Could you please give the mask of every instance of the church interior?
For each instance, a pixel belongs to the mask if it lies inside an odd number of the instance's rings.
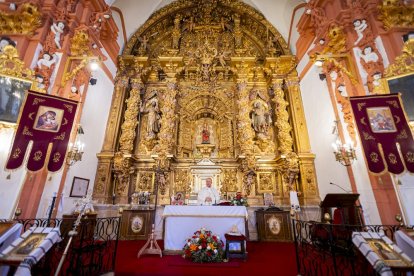
[[[414,0],[31,0],[2,0],[0,8],[0,275],[64,275],[69,274],[118,275],[251,275],[259,271],[278,275],[366,275],[414,272],[414,47]]]

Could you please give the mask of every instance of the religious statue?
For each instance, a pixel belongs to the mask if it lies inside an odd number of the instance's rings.
[[[244,176],[243,183],[244,181],[244,188],[246,195],[250,195],[251,193],[252,187],[255,186],[255,178],[256,174],[253,170],[249,170]]]
[[[159,110],[159,106],[157,97],[157,93],[156,90],[153,94],[141,108],[141,112],[146,113],[148,113],[148,118],[146,132],[147,130],[147,137],[148,139],[152,139],[156,137],[156,136],[159,132],[161,128],[161,122],[160,124],[161,116],[161,111]]]
[[[268,107],[266,103],[262,101],[258,100],[256,100],[253,104],[253,110],[250,112],[251,124],[256,133],[256,134],[260,134],[267,135],[267,132],[269,127],[272,122],[268,109]]]
[[[65,26],[64,22],[61,21],[57,23],[53,23],[51,26],[51,30],[55,37],[54,36],[54,41],[56,45],[57,48],[59,49],[63,48],[61,46],[61,35],[63,34]]]
[[[373,50],[371,46],[366,46],[363,51],[363,53],[361,53],[361,57],[366,63],[371,62],[377,62],[379,60],[379,56]]]
[[[44,69],[42,68],[47,67],[48,69],[52,68],[50,67],[57,62],[58,58],[56,54],[51,55],[49,52],[44,52],[42,58],[37,61],[37,65],[39,69]]]
[[[210,133],[208,129],[207,124],[204,124],[204,126],[201,134],[202,138],[202,144],[209,144],[210,142]]]
[[[357,45],[363,38],[363,33],[364,31],[368,26],[365,19],[359,20],[361,19],[356,19],[358,20],[354,20],[353,25],[354,25],[354,29],[356,32],[358,37],[354,44],[355,45]]]

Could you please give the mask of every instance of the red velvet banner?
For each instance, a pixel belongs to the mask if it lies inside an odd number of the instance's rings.
[[[401,103],[399,94],[388,94],[386,95],[379,95],[359,97],[351,97],[350,99],[353,112],[368,165],[368,167],[371,172],[379,174],[387,171],[391,173],[398,174],[402,173],[406,169],[410,172],[414,173],[414,142],[412,133],[407,121],[403,107]]]
[[[32,147],[27,159],[27,169],[31,171],[37,171],[43,168],[46,160],[49,144],[52,143],[48,164],[48,170],[52,172],[59,171],[65,160],[67,148],[77,108],[77,102],[59,97],[28,91],[19,120],[18,125],[10,155],[6,165],[6,169],[16,169],[20,167],[24,160],[29,142],[33,141]]]

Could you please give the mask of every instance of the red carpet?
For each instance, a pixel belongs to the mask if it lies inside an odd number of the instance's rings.
[[[144,245],[145,241],[120,241],[118,245],[115,273],[116,275],[169,276],[207,276],[211,275],[218,276],[224,275],[229,276],[247,276],[270,275],[293,276],[297,275],[294,243],[249,242],[247,243],[248,258],[246,262],[238,259],[231,259],[229,263],[217,264],[212,265],[206,264],[195,265],[191,263],[186,264],[187,260],[183,260],[181,256],[164,256],[161,258],[154,255],[146,255],[137,260],[136,256],[140,248]],[[163,247],[162,241],[158,241],[162,249]]]

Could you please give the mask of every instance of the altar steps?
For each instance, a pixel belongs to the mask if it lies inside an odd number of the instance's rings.
[[[292,276],[297,275],[296,266],[295,248],[293,243],[255,242],[247,242],[248,259],[245,263],[243,260],[237,259],[231,260],[227,263],[197,265],[182,259],[179,255],[165,255],[161,258],[158,256],[143,256],[139,259],[136,258],[138,252],[145,243],[145,241],[119,241],[115,269],[115,275],[163,276],[193,276],[198,275],[204,276],[215,275],[213,276],[229,275],[246,276],[251,275],[255,276],[260,275],[271,275]],[[159,243],[163,249],[163,242],[161,239]]]

